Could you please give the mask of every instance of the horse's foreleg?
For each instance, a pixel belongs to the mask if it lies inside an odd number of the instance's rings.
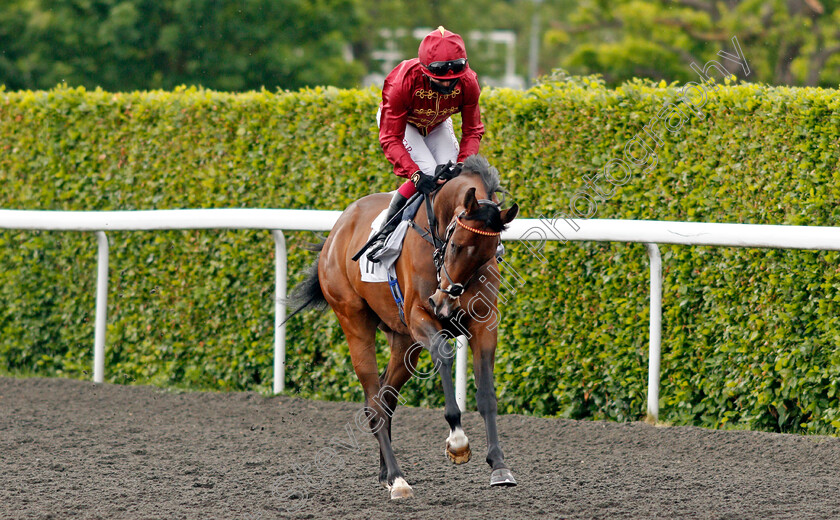
[[[461,411],[457,404],[452,374],[452,368],[455,355],[455,349],[452,335],[442,331],[434,334],[429,342],[431,357],[435,367],[439,369],[445,400],[445,418],[450,427],[450,433],[446,441],[445,453],[453,463],[460,464],[468,462],[471,456],[471,452],[468,439],[463,430],[461,423]]]
[[[502,485],[507,486],[516,485],[516,481],[504,461],[504,456],[499,443],[496,418],[497,414],[497,399],[494,381],[494,374],[495,340],[490,344],[477,341],[479,347],[473,348],[474,367],[477,389],[476,397],[478,410],[485,422],[488,450],[486,460],[492,469],[490,484],[494,486]]]

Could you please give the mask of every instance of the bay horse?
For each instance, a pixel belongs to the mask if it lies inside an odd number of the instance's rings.
[[[477,392],[477,407],[485,423],[488,448],[486,460],[491,467],[491,486],[517,485],[513,475],[506,465],[499,443],[496,423],[497,403],[493,373],[497,341],[499,274],[496,255],[501,233],[518,213],[518,204],[502,211],[496,193],[501,191],[498,172],[481,155],[466,158],[461,174],[447,181],[434,192],[432,206],[437,226],[436,233],[444,242],[437,250],[438,262],[433,261],[436,249],[421,233],[408,230],[395,269],[404,300],[404,322],[387,283],[361,282],[360,265],[351,258],[368,240],[372,222],[390,201],[390,195],[381,193],[367,196],[349,205],[339,218],[324,242],[314,249],[321,250],[307,278],[296,287],[291,296],[293,310],[289,317],[309,306],[329,305],[335,313],[348,342],[352,363],[365,395],[365,413],[380,450],[379,482],[389,490],[391,499],[411,497],[413,492],[397,462],[391,445],[391,419],[400,396],[399,391],[411,376],[428,377],[439,371],[445,396],[445,418],[451,428],[444,450],[453,463],[467,463],[471,454],[468,439],[461,426],[461,413],[456,401],[452,377],[452,368],[455,351],[450,340],[462,334],[467,337],[473,355]],[[390,359],[383,373],[379,375],[375,353],[375,336],[377,327],[384,332],[391,347]],[[417,360],[423,347],[430,351],[435,370],[421,374],[416,371]],[[421,205],[414,219],[418,227],[428,228],[427,208]]]

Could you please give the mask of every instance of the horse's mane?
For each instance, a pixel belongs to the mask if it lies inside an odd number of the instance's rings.
[[[485,157],[477,153],[466,158],[464,162],[462,172],[474,172],[480,176],[484,184],[486,191],[488,197],[492,197],[493,193],[504,193],[504,190],[501,188],[499,172],[495,167],[491,166]]]
[[[479,154],[475,154],[466,158],[463,165],[462,174],[466,172],[472,172],[480,176],[485,188],[487,197],[491,199],[494,193],[506,193],[501,186],[499,173],[497,169],[489,164],[486,158]],[[483,222],[485,226],[495,232],[503,231],[506,227],[502,222],[500,212],[497,205],[481,204],[478,211],[470,215],[465,217],[465,219]],[[482,198],[481,194],[476,194],[478,198]]]

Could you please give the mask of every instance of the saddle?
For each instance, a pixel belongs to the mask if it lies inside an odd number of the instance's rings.
[[[388,282],[388,273],[393,270],[393,265],[400,256],[403,242],[411,221],[416,215],[423,201],[422,197],[419,197],[402,208],[401,221],[395,229],[387,238],[384,245],[375,255],[379,263],[372,263],[365,254],[359,259],[362,281],[369,282]],[[381,225],[387,211],[386,207],[371,224],[370,239],[381,229]]]

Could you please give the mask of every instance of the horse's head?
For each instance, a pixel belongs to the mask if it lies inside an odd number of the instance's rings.
[[[518,205],[514,203],[509,209],[501,210],[497,202],[486,199],[476,199],[476,186],[467,189],[457,206],[444,234],[444,243],[435,255],[438,282],[437,289],[429,299],[433,312],[440,318],[448,318],[454,315],[460,305],[460,297],[481,266],[493,259],[501,240],[500,236],[506,225],[514,219],[518,212]]]

